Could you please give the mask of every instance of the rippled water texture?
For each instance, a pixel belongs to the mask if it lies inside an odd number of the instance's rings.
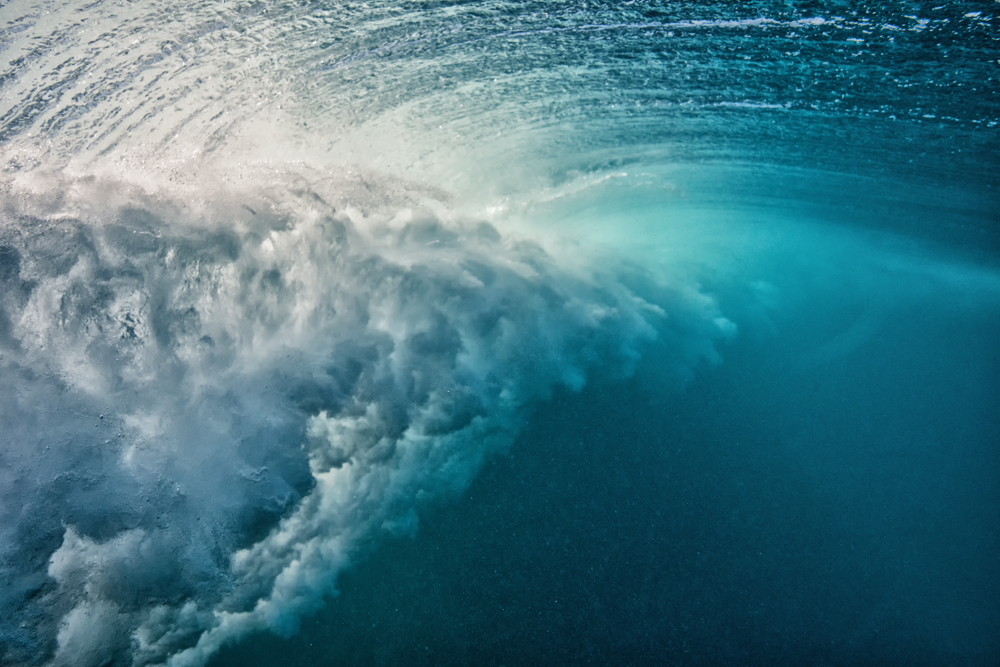
[[[1000,659],[1000,84],[1000,5],[996,2],[226,2],[9,0],[0,6],[0,665],[78,666],[684,664],[996,664]]]

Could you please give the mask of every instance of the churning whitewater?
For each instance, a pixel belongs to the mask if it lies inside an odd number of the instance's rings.
[[[997,207],[999,5],[993,2],[608,3],[9,0],[0,14],[0,665],[203,667],[226,649],[262,635],[292,636],[333,599],[345,574],[401,536],[417,539],[426,508],[459,500],[486,467],[517,445],[540,453],[573,428],[544,422],[553,398],[589,406],[575,420],[596,434],[637,395],[621,439],[589,456],[563,449],[545,461],[555,486],[559,459],[608,476],[586,488],[586,515],[595,522],[617,493],[676,520],[662,535],[694,546],[690,562],[725,553],[696,576],[664,575],[667,537],[607,538],[608,528],[561,563],[539,557],[513,576],[527,592],[573,575],[579,615],[601,614],[583,640],[566,633],[564,660],[608,662],[634,627],[629,661],[717,664],[938,660],[985,664],[999,654],[996,602],[968,590],[996,592],[996,413],[988,414],[1000,372],[990,332],[1000,320]],[[798,485],[778,502],[781,483],[709,520],[697,512],[723,497],[730,459],[761,419],[780,446],[760,458],[769,476],[795,448]],[[699,419],[748,428],[693,444],[691,452],[724,452],[698,489],[679,481],[693,458],[628,467],[616,459],[647,436],[677,455]],[[680,389],[717,369],[730,347],[739,360],[735,408],[708,419],[709,406],[675,410]],[[802,579],[788,583],[762,566],[767,548],[731,539],[736,523],[752,533],[792,535],[775,551],[804,564]],[[650,571],[625,594],[644,601],[635,616],[608,614],[623,575],[647,548]],[[794,598],[803,581],[848,588],[841,616],[822,617],[823,594]],[[708,580],[730,587],[674,613],[655,607]],[[803,609],[814,624],[788,642],[754,637]],[[874,390],[884,366],[907,391],[896,419]],[[610,544],[632,555],[620,569],[573,565]],[[832,504],[804,521],[780,513],[814,492]],[[418,628],[420,661],[473,665],[485,655],[435,656]],[[905,582],[873,602],[864,595],[888,571]],[[555,538],[537,529],[522,549],[545,549]],[[648,469],[663,473],[652,494],[638,491]],[[675,486],[691,493],[669,505],[655,494]],[[515,637],[542,623],[540,614],[523,614]],[[925,623],[911,612],[936,605],[945,611]],[[848,480],[859,450],[872,468]],[[932,516],[937,533],[928,538],[915,517]],[[729,600],[754,598],[744,617]],[[720,630],[704,618],[740,617]],[[375,662],[410,663],[399,651]],[[443,546],[475,542],[469,530]],[[963,401],[938,401],[943,386]],[[701,626],[701,639],[675,638]]]
[[[188,193],[181,203],[146,194],[133,185],[90,179],[45,183],[43,192],[20,190],[16,178],[6,181],[7,199],[23,203],[4,226],[4,500],[6,608],[21,610],[5,622],[8,659],[29,662],[54,647],[53,664],[99,665],[127,654],[134,664],[201,664],[221,644],[255,630],[292,631],[303,614],[317,609],[359,542],[381,531],[404,534],[416,529],[415,507],[422,499],[462,490],[488,453],[509,444],[529,408],[557,385],[580,389],[591,372],[627,375],[661,328],[677,332],[679,367],[713,356],[713,342],[731,329],[709,299],[690,289],[662,286],[657,296],[670,310],[642,299],[612,274],[577,274],[558,267],[536,244],[502,237],[493,226],[441,219],[425,193],[397,190],[395,205],[365,210],[365,191],[391,184],[355,179],[281,179],[269,171],[271,193]]]

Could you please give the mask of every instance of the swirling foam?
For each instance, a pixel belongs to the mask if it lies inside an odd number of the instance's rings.
[[[5,664],[201,664],[223,644],[258,629],[289,633],[335,589],[338,574],[362,545],[382,535],[412,532],[421,502],[462,489],[489,453],[509,445],[528,411],[559,384],[579,390],[592,372],[630,374],[645,345],[666,332],[681,371],[714,355],[713,342],[730,331],[711,299],[685,286],[658,286],[658,305],[638,296],[611,266],[567,269],[529,240],[502,234],[487,223],[452,218],[440,199],[404,183],[340,174],[310,175],[270,169],[249,188],[222,192],[218,185],[154,190],[120,179],[15,174],[4,182],[4,221],[0,233],[3,291],[0,315],[0,366],[8,388],[0,402],[3,536],[4,608],[18,610],[1,624]]]

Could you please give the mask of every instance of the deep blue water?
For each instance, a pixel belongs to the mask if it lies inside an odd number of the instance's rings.
[[[1000,21],[996,2],[145,2],[10,0],[0,14],[0,665],[90,666],[676,664],[987,665],[1000,663]]]

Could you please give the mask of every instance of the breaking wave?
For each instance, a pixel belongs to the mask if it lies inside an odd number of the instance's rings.
[[[890,329],[903,341],[917,340],[901,313],[953,310],[976,330],[969,348],[979,353],[1000,292],[996,269],[997,124],[995,3],[834,3],[406,2],[10,0],[0,7],[0,588],[0,663],[21,666],[203,666],[221,647],[262,630],[288,636],[333,593],[345,568],[384,539],[417,532],[420,508],[462,492],[493,454],[510,447],[538,407],[556,392],[579,392],[596,380],[623,380],[654,359],[659,389],[686,383],[740,332],[770,340],[784,312],[783,366],[805,372],[841,363]],[[954,332],[944,327],[930,358],[957,359]],[[994,437],[982,415],[975,420],[977,444]],[[996,380],[984,372],[975,384],[989,397]]]

